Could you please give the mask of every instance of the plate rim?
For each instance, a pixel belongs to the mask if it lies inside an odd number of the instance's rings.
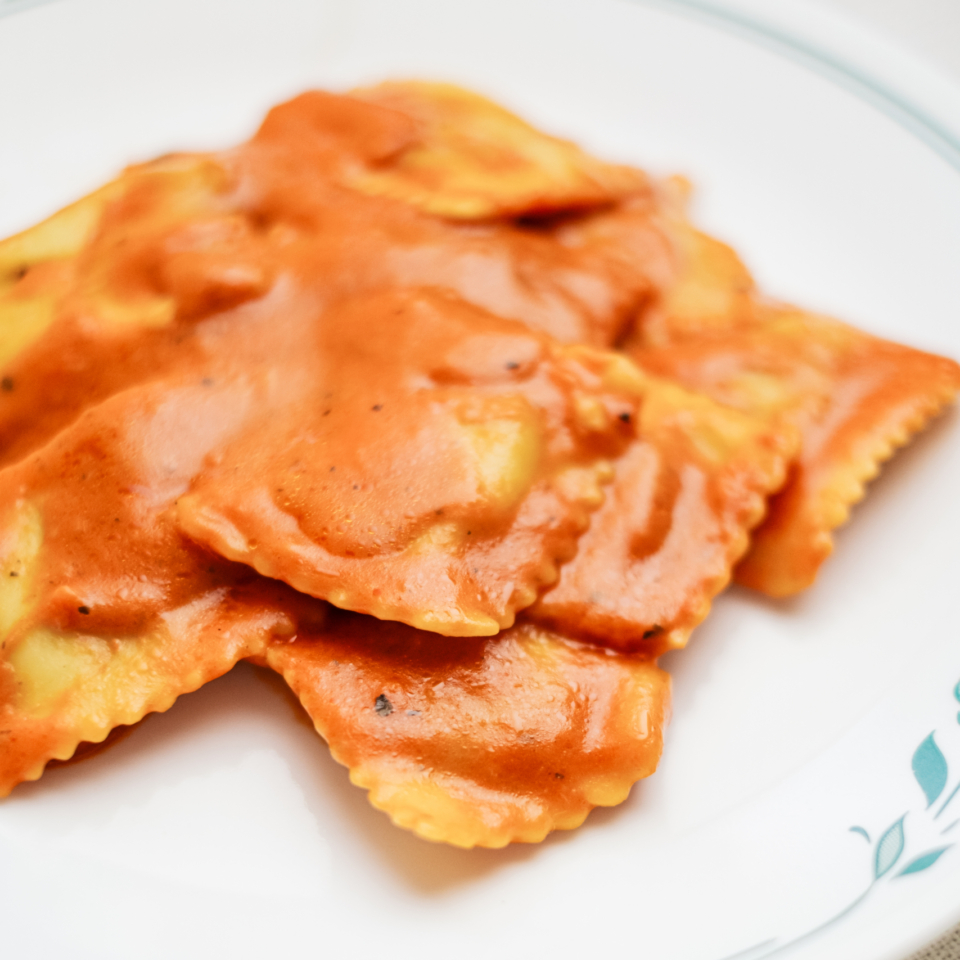
[[[754,0],[617,0],[634,5],[652,7],[686,15],[749,38],[821,74],[895,120],[907,132],[920,139],[960,174],[960,121],[955,125],[943,113],[942,104],[955,100],[960,106],[960,86],[941,76],[898,46],[870,36],[863,26],[846,24],[833,13],[815,9],[801,0],[781,0],[775,5],[776,15],[763,16]],[[0,18],[53,4],[54,0],[0,0]],[[939,923],[904,939],[920,949],[946,933]],[[896,50],[896,57],[889,63],[871,61],[881,49]],[[831,22],[844,27],[835,37],[823,31]],[[953,924],[960,920],[960,903],[953,913]],[[843,45],[849,45],[849,59],[843,59]],[[733,955],[746,958],[752,955],[752,950]],[[925,106],[925,86],[932,100]]]

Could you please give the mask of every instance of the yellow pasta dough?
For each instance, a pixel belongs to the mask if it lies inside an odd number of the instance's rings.
[[[649,660],[600,649],[524,623],[491,638],[448,639],[400,625],[336,611],[320,631],[268,646],[264,661],[283,675],[355,784],[369,791],[371,802],[399,824],[425,838],[465,847],[500,847],[515,841],[538,842],[551,830],[579,827],[592,807],[616,805],[625,799],[633,783],[656,770],[669,706],[669,678]]]

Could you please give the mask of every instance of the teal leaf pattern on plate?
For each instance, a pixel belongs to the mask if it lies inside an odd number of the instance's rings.
[[[727,960],[767,960],[803,941],[816,936],[840,921],[858,907],[878,885],[878,881],[892,872],[903,854],[906,846],[905,822],[906,812],[881,834],[873,850],[873,877],[868,887],[842,909],[812,929],[790,939],[771,938],[726,958]],[[911,762],[912,774],[925,795],[927,812],[941,796],[947,787],[949,772],[947,761],[936,742],[935,731],[926,737],[914,751]],[[897,872],[892,874],[892,879],[920,873],[932,867],[954,844],[947,844],[914,856]],[[929,820],[931,827],[960,791],[959,781]],[[864,826],[855,825],[847,828],[871,844],[870,834]],[[939,832],[943,835],[960,825],[960,819],[956,819]],[[960,704],[960,681],[953,687],[953,697]],[[960,723],[960,712],[956,716]]]
[[[887,829],[878,842],[876,850],[874,868],[874,875],[876,879],[880,879],[893,868],[903,851],[905,842],[903,824],[906,814]]]
[[[946,785],[948,777],[948,768],[946,759],[934,740],[933,732],[918,746],[912,757],[912,769],[917,782],[923,791],[927,799],[927,809],[935,802],[942,792]]]
[[[952,844],[929,851],[917,857],[908,863],[896,876],[901,876],[921,872],[934,864],[945,851],[949,849]]]

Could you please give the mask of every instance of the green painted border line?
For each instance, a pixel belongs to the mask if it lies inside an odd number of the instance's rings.
[[[631,3],[680,13],[760,43],[825,76],[872,105],[920,139],[956,170],[960,171],[960,137],[918,106],[875,77],[811,42],[796,37],[785,30],[747,15],[713,6],[700,0],[626,0]]]
[[[54,1],[52,0],[0,0],[0,18],[20,12],[30,8],[39,6]]]

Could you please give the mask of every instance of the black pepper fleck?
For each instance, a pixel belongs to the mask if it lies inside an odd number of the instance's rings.
[[[89,607],[85,605],[78,606],[78,613],[85,615],[89,615],[91,611]]]
[[[628,424],[631,420],[631,414],[628,412],[624,412],[619,415],[619,419],[623,422]]]
[[[514,361],[506,362],[506,368],[509,370],[515,370],[519,368],[519,363]]]
[[[8,376],[4,376],[0,381],[0,387],[4,391],[9,392],[14,389],[14,383],[12,377]]]
[[[384,694],[380,694],[376,699],[374,706],[375,711],[379,716],[384,717],[389,716],[393,711],[393,706]]]
[[[649,639],[658,635],[663,632],[663,627],[655,624],[653,627],[645,631],[642,635],[643,639]]]
[[[371,409],[375,412],[379,412],[383,408],[383,404],[374,404]]]
[[[16,571],[10,571],[9,576],[12,577],[16,577],[18,576],[18,572]]]

